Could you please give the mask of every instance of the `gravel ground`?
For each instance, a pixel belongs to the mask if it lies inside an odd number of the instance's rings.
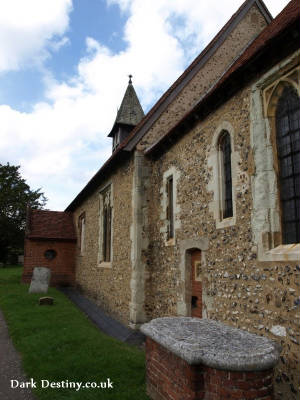
[[[24,374],[21,367],[21,359],[19,354],[14,347],[8,333],[7,325],[4,318],[2,313],[0,309],[0,400],[36,400],[36,397],[34,397],[30,389],[11,388],[11,380],[14,379],[18,380],[20,382],[24,382],[29,381]]]

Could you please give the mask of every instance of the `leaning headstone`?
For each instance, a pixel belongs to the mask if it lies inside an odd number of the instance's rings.
[[[52,297],[41,297],[39,300],[39,305],[53,305],[54,303],[54,298]]]
[[[29,290],[29,293],[47,293],[51,276],[51,271],[49,268],[43,267],[35,267],[34,269],[32,278]]]
[[[20,265],[24,265],[24,255],[18,255],[18,264]]]

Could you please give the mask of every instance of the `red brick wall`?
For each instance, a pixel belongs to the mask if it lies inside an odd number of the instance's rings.
[[[51,278],[50,285],[53,286],[74,284],[75,278],[75,259],[76,243],[64,241],[46,241],[25,239],[24,260],[24,266],[22,278],[22,282],[26,283],[30,283],[34,267],[48,267],[51,271]],[[45,251],[50,249],[56,250],[57,254],[53,260],[47,260],[44,255]]]
[[[273,400],[273,370],[260,371],[256,372],[235,372],[219,370],[201,365],[190,365],[185,361],[172,353],[151,339],[147,338],[146,344],[147,391],[152,400],[242,400]]]

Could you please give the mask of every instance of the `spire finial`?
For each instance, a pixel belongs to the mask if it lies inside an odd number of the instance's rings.
[[[129,78],[129,82],[127,83],[132,84],[132,77],[134,77],[130,74],[128,76]]]

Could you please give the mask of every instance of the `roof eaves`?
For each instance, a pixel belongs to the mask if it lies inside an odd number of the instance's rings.
[[[97,186],[99,186],[101,180],[105,172],[109,167],[113,167],[117,161],[121,161],[123,156],[128,153],[123,151],[124,144],[123,143],[113,152],[111,156],[102,166],[97,172],[89,181],[76,197],[72,201],[64,211],[74,211],[74,209],[80,205],[87,195],[93,192]]]

